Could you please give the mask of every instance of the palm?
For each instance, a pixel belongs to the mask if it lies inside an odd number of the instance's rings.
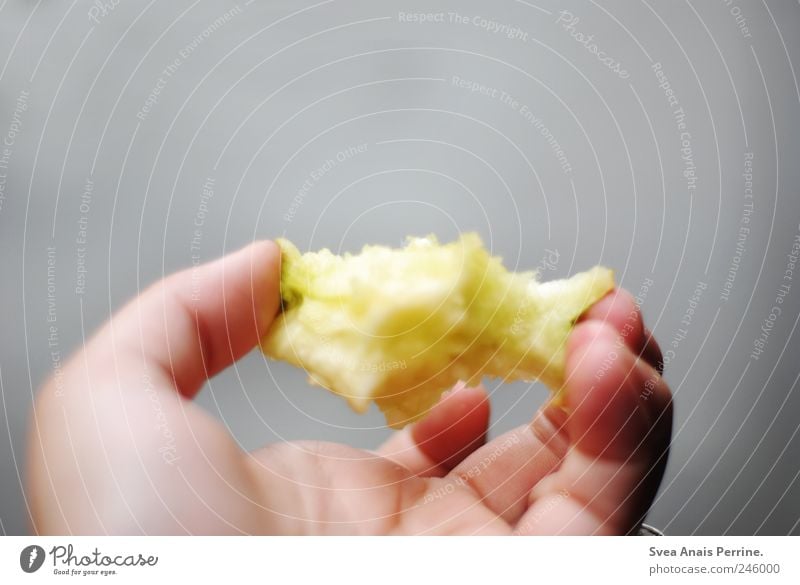
[[[511,534],[513,524],[504,519],[502,509],[493,509],[490,502],[468,486],[461,483],[455,472],[441,478],[418,477],[389,459],[367,452],[340,445],[322,445],[295,444],[286,446],[287,451],[302,450],[304,463],[297,465],[296,474],[286,478],[289,485],[306,484],[303,497],[305,506],[297,510],[293,533],[309,534]],[[265,475],[265,501],[269,502],[273,478]],[[265,467],[274,465],[275,454],[270,454],[262,460]],[[265,532],[274,532],[267,524]]]
[[[419,461],[425,467],[415,470],[379,454],[334,444],[295,443],[253,454],[263,488],[262,493],[266,502],[283,488],[292,490],[301,495],[302,504],[296,511],[291,532],[312,534],[511,534],[528,505],[523,483],[533,482],[556,463],[557,457],[544,447],[538,461],[519,471],[519,477],[500,475],[487,462],[493,453],[521,447],[519,441],[512,443],[505,437],[500,441],[486,445],[449,472]],[[274,468],[290,469],[291,474],[276,482]],[[268,525],[265,532],[273,532]]]
[[[661,479],[671,432],[671,401],[666,385],[652,367],[661,357],[629,295],[617,292],[594,306],[571,336],[568,349],[566,394],[570,415],[552,406],[540,411],[531,423],[484,444],[490,416],[484,389],[456,387],[420,422],[394,435],[375,453],[327,443],[302,442],[273,445],[250,454],[242,451],[224,427],[190,400],[206,380],[249,351],[270,325],[278,306],[278,254],[274,244],[259,244],[198,271],[171,276],[126,307],[66,366],[61,380],[48,383],[37,401],[31,438],[29,483],[35,531],[53,533],[436,534],[625,534],[635,527],[645,514]],[[612,351],[618,358],[601,379],[595,375]],[[206,294],[198,301],[188,294],[200,281]]]

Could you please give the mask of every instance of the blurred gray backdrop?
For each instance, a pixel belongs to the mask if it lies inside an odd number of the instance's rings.
[[[0,339],[0,532],[14,534],[30,530],[23,489],[26,418],[35,389],[122,302],[165,273],[222,255],[255,239],[286,235],[304,249],[358,250],[365,243],[400,244],[407,234],[435,233],[446,240],[473,229],[512,267],[532,270],[550,255],[543,278],[562,277],[600,262],[616,269],[620,282],[639,297],[647,321],[667,351],[667,377],[675,392],[676,421],[670,465],[649,521],[673,534],[800,534],[800,402],[797,322],[800,314],[800,197],[800,36],[800,7],[796,1],[443,1],[241,0],[60,2],[7,0],[0,3],[0,211],[2,335]],[[389,434],[377,412],[357,417],[341,400],[308,386],[301,371],[273,364],[255,352],[208,384],[198,400],[225,423],[245,448],[299,438],[341,441],[371,449]],[[527,421],[547,395],[542,385],[488,383],[493,403],[492,435]]]

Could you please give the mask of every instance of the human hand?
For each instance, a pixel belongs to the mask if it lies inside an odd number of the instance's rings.
[[[204,382],[255,347],[279,309],[280,252],[272,242],[259,242],[218,261],[165,278],[125,306],[65,366],[59,379],[48,381],[37,398],[29,437],[28,490],[35,533],[67,534],[627,534],[636,528],[646,513],[661,480],[671,435],[671,400],[668,387],[654,368],[662,357],[629,293],[617,290],[590,308],[569,337],[565,410],[547,405],[527,424],[486,443],[490,407],[484,388],[455,387],[423,420],[393,435],[376,453],[318,441],[277,444],[249,453],[242,450],[223,425],[191,401]]]

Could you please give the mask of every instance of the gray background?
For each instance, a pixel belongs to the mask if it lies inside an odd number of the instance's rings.
[[[615,268],[622,284],[642,296],[645,317],[667,350],[675,342],[666,375],[676,394],[676,420],[672,457],[649,522],[676,534],[800,534],[800,459],[797,319],[800,314],[800,271],[783,280],[800,220],[800,94],[796,75],[800,50],[798,2],[519,1],[467,2],[243,1],[225,24],[202,36],[217,18],[238,5],[228,1],[119,2],[104,14],[89,3],[7,0],[0,3],[0,140],[15,132],[0,213],[2,335],[0,339],[0,531],[27,532],[27,510],[22,490],[26,419],[34,390],[53,369],[52,350],[66,358],[122,302],[161,275],[192,264],[191,239],[205,181],[216,181],[202,230],[199,258],[208,260],[253,240],[286,235],[304,249],[356,250],[365,243],[399,244],[407,234],[437,233],[444,240],[473,229],[512,267],[534,269],[548,249],[559,251],[559,263],[543,276],[557,278],[601,262]],[[302,372],[266,362],[256,351],[209,384],[199,398],[248,449],[279,439],[314,438],[374,447],[388,434],[377,411],[360,418],[322,390],[308,389]],[[540,385],[491,383],[494,435],[527,420],[547,395]],[[677,122],[652,67],[660,62],[684,112],[696,181],[690,190]],[[293,198],[310,173],[339,151],[363,143],[367,151],[334,166],[296,203]],[[791,284],[759,360],[750,353],[783,283]],[[499,89],[519,100],[519,107],[453,85],[453,75]],[[623,80],[570,34],[580,31],[630,74]],[[179,61],[144,121],[136,118],[166,65]],[[520,27],[527,37],[513,40],[473,23],[474,16]],[[80,224],[87,236],[85,292],[76,294]],[[753,152],[753,213],[746,215],[744,153]],[[400,23],[399,12],[445,12],[443,23]],[[48,324],[47,247],[54,247],[53,318]],[[698,282],[706,285],[690,326],[681,325]],[[554,137],[549,140],[521,114],[524,104]],[[579,18],[570,31],[557,22],[562,9]],[[556,139],[572,170],[565,172],[551,146]],[[80,201],[88,178],[95,186],[87,209]],[[735,271],[728,300],[721,294],[732,265]],[[24,111],[14,118],[21,92],[29,92]],[[744,216],[751,231],[736,248]],[[448,11],[468,18],[467,24],[450,23]],[[48,327],[57,326],[55,345],[49,346]],[[193,53],[180,54],[200,34]]]

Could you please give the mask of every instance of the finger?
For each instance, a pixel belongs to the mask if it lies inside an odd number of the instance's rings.
[[[663,372],[663,359],[660,348],[650,332],[644,325],[641,311],[631,293],[624,289],[615,289],[587,310],[580,318],[579,322],[594,320],[605,322],[618,332],[621,340],[634,354],[638,355],[652,366]]]
[[[94,377],[123,375],[146,368],[179,390],[183,396],[192,397],[207,379],[223,369],[252,349],[266,332],[278,310],[280,299],[280,250],[273,242],[257,242],[214,262],[174,274],[154,285],[120,311],[89,343],[86,350],[86,361],[95,365]]]
[[[639,524],[653,499],[665,466],[671,431],[671,401],[668,387],[653,368],[619,345],[619,334],[607,324],[590,321],[577,325],[569,341],[567,364],[567,406],[570,412],[566,425],[570,438],[570,448],[560,468],[537,485],[531,493],[531,505],[516,527],[519,534],[628,534]]]
[[[528,500],[532,488],[558,466],[566,453],[569,442],[566,430],[566,413],[561,409],[549,403],[535,416],[532,424],[523,426],[493,441],[475,453],[453,472],[454,482],[471,487],[481,498],[484,504],[508,522],[516,523],[528,508]],[[596,303],[581,316],[580,322],[604,323],[619,334],[615,336],[615,347],[622,351],[627,347],[637,352],[642,350],[645,339],[645,332],[640,311],[631,294],[623,289],[616,289]],[[653,340],[647,347],[659,350]]]
[[[558,466],[566,452],[568,444],[565,428],[566,412],[548,403],[536,415],[530,424],[523,425],[496,438],[473,453],[457,466],[447,477],[447,482],[453,486],[467,488],[474,492],[486,507],[510,524],[515,524],[527,509],[527,501],[531,488]]]
[[[651,331],[646,327],[644,327],[644,332],[645,340],[640,357],[654,368],[655,368],[659,375],[663,375],[664,371],[664,361],[663,354]]]
[[[415,475],[426,477],[442,477],[471,453],[485,442],[490,412],[488,397],[483,387],[467,387],[461,382],[450,392],[445,394],[427,416],[418,422],[395,433],[379,449],[380,454],[397,462],[407,468]]]

